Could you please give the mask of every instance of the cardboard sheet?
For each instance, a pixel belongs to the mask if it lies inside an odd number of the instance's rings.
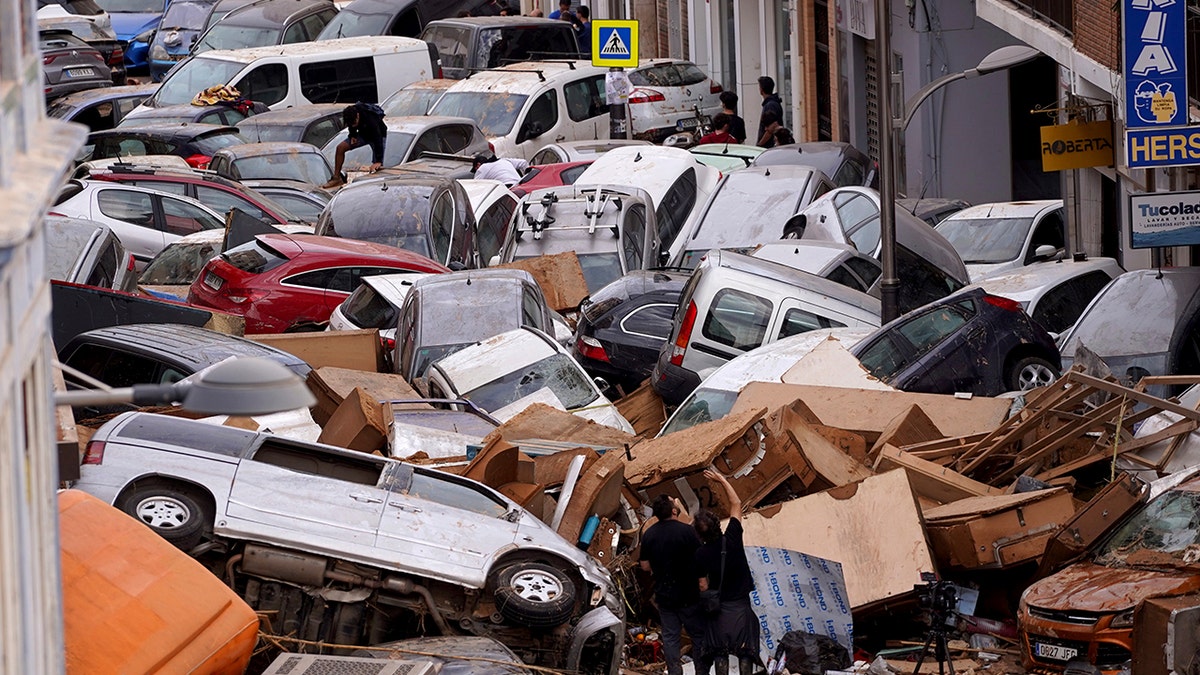
[[[698,425],[660,438],[644,440],[631,448],[632,460],[626,465],[626,478],[634,486],[654,484],[671,477],[705,468],[732,442],[743,435],[757,422],[765,416],[765,409],[757,408]]]

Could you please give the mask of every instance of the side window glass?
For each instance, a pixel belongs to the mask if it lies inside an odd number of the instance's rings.
[[[537,166],[545,164],[556,163],[560,161],[558,157],[552,149],[544,149],[536,153],[530,161],[530,166]]]
[[[1025,263],[1033,262],[1037,247],[1049,245],[1057,249],[1063,248],[1065,244],[1064,222],[1061,210],[1056,210],[1046,215],[1038,224],[1031,238]]]
[[[627,272],[642,269],[644,262],[643,252],[646,239],[646,229],[645,206],[641,204],[634,204],[628,210],[623,223],[624,230],[621,244],[623,256]]]
[[[169,234],[182,236],[203,230],[223,227],[223,223],[202,210],[191,204],[173,198],[163,197],[162,204],[164,219],[163,230]]]
[[[893,376],[909,363],[908,353],[895,344],[891,336],[884,335],[857,357],[863,365],[872,375],[884,381]]]
[[[845,265],[840,264],[828,273],[827,278],[839,284],[859,291],[866,292],[867,288],[859,278],[853,274]]]
[[[221,114],[221,111],[213,111],[203,115],[197,122],[207,124],[219,125],[224,124]]]
[[[341,130],[341,125],[333,119],[323,119],[312,124],[305,133],[302,141],[322,148],[328,141]]]
[[[438,195],[431,211],[430,229],[433,236],[435,254],[439,263],[447,261],[451,244],[454,215],[454,206],[453,199],[448,191]]]
[[[300,64],[298,69],[301,94],[311,103],[356,102],[354,101],[377,102],[378,97],[374,58],[368,57],[350,58]]]
[[[272,221],[273,219],[264,211],[247,200],[233,193],[204,186],[197,186],[197,200],[220,214],[227,214],[229,210],[235,207],[257,218]]]
[[[320,13],[308,16],[302,19],[300,23],[303,27],[305,34],[305,38],[297,41],[307,41],[314,40],[331,18],[324,12]],[[285,42],[287,41],[285,36]]]
[[[1048,331],[1055,333],[1061,333],[1075,321],[1068,322],[1068,317],[1073,313],[1076,320],[1083,309],[1083,304],[1072,312],[1072,307],[1075,303],[1072,282],[1067,282],[1051,290],[1041,297],[1035,308],[1032,318]]]
[[[786,312],[778,337],[779,339],[822,328],[845,327],[842,323],[793,307]]]
[[[417,37],[420,33],[422,28],[416,8],[412,7],[401,14],[392,25],[390,32],[391,35],[406,37]]]
[[[881,266],[876,262],[856,257],[846,259],[845,263],[868,287],[872,286],[881,274]]]
[[[549,90],[538,97],[531,106],[518,138],[518,142],[523,142],[540,136],[554,127],[558,121],[558,111],[557,94],[555,90]]]
[[[113,387],[123,387],[156,382],[159,364],[151,359],[104,346],[92,345],[82,345],[66,360],[68,365]]]
[[[288,95],[288,78],[286,65],[277,63],[259,65],[233,85],[247,98],[265,105],[270,106],[283,100]]]
[[[662,203],[656,208],[656,220],[658,224],[659,241],[664,242],[673,241],[681,229],[685,219],[694,206],[697,195],[697,181],[694,169],[689,168],[680,176],[663,197]]]
[[[459,153],[467,147],[473,135],[471,127],[466,125],[448,125],[438,129],[439,137],[440,152],[455,154]]]
[[[568,115],[573,121],[583,121],[603,114],[608,111],[604,103],[603,76],[596,76],[570,83],[564,86],[564,94]]]
[[[248,116],[233,108],[222,111],[221,119],[213,123],[222,124],[229,126],[233,126],[243,120]]]
[[[339,270],[336,268],[316,270],[292,276],[283,280],[282,283],[289,285],[299,286],[323,290],[330,287],[334,280],[334,276]]]
[[[717,293],[702,328],[703,335],[710,340],[744,351],[760,346],[763,342],[770,321],[773,305],[767,300],[735,289],[723,289]]]
[[[916,317],[904,324],[896,327],[897,332],[909,341],[919,354],[928,351],[947,338],[966,323],[968,317],[963,313],[952,307],[942,307],[932,311],[927,312]]]
[[[669,304],[654,304],[644,306],[633,311],[621,321],[620,326],[624,333],[665,340],[669,338],[673,325],[674,312],[677,306]]]
[[[115,241],[109,243],[97,257],[96,265],[85,283],[92,286],[107,288],[112,288],[114,279],[122,261],[120,261]]]
[[[522,325],[538,328],[545,328],[540,306],[535,296],[528,288],[522,291]]]
[[[135,138],[127,138],[119,141],[117,145],[116,153],[107,155],[108,156],[144,155],[150,153],[146,142]]]
[[[437,26],[423,38],[435,46],[443,68],[464,68],[468,65],[466,61],[469,41],[469,35],[468,31],[447,26]]]
[[[837,186],[853,186],[862,185],[864,176],[863,168],[856,162],[847,159],[838,169],[832,179]]]
[[[179,182],[158,181],[152,180],[139,180],[130,182],[134,185],[181,196],[187,196],[187,184]]]
[[[478,224],[478,246],[482,263],[486,265],[492,257],[498,255],[507,233],[509,223],[517,205],[516,201],[507,195],[485,212]]]
[[[440,152],[439,134],[440,130],[435,128],[427,131],[420,136],[413,144],[409,154],[410,159],[416,159],[420,157],[421,153],[428,152]]]
[[[110,189],[112,190],[101,190],[97,198],[97,204],[100,211],[105,216],[147,228],[155,229],[153,199],[151,195],[130,190]]]
[[[284,32],[282,41],[283,45],[308,41],[309,38],[305,35],[303,23],[297,23],[288,27]]]

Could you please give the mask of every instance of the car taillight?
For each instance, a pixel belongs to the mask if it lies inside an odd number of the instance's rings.
[[[605,350],[601,343],[594,338],[587,336],[580,336],[577,340],[576,347],[579,353],[586,358],[606,362],[610,362]]]
[[[112,66],[119,66],[123,63],[124,51],[122,47],[118,46],[110,53],[108,60],[108,64]]]
[[[983,300],[989,304],[1007,311],[1021,311],[1021,305],[1017,302],[1007,298],[991,295],[985,295]]]
[[[633,104],[637,103],[660,102],[665,101],[665,96],[660,92],[654,90],[638,88],[632,91],[628,99],[628,103]]]
[[[49,65],[55,61],[60,55],[54,54],[44,56],[43,63],[45,65]]]
[[[710,85],[710,94],[720,94],[723,90],[722,85],[714,81],[712,81]]]
[[[102,63],[106,63],[104,55],[97,51],[88,53],[88,57],[89,56],[101,62]]]
[[[236,304],[243,304],[249,302],[254,302],[266,296],[266,292],[258,290],[244,289],[230,289],[224,294],[227,299]]]
[[[382,346],[385,351],[390,351],[394,350],[395,346],[395,342],[394,338],[392,338],[381,336],[380,339]]]
[[[689,304],[680,327],[679,333],[671,352],[670,363],[676,366],[681,366],[694,325],[697,313],[696,303],[692,300]]]
[[[189,166],[198,169],[206,169],[212,157],[202,154],[196,154],[185,158],[185,160]]]
[[[86,446],[82,461],[82,465],[98,465],[102,464],[105,447],[104,441],[89,441]]]
[[[127,266],[127,271],[135,271],[136,267],[136,262],[134,257],[131,253],[128,257]]]

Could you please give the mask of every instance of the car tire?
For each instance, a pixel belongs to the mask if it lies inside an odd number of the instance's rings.
[[[565,623],[573,615],[576,598],[575,585],[564,572],[547,564],[532,562],[523,562],[510,565],[500,570],[494,577],[494,596],[498,611],[508,622],[533,628],[551,628]]]
[[[203,537],[205,525],[213,519],[192,493],[178,486],[162,484],[156,484],[136,488],[121,498],[118,508],[146,525],[165,540],[182,550],[187,551],[195,547]]]
[[[1036,356],[1027,356],[1016,361],[1010,369],[1006,383],[1011,391],[1027,391],[1035,388],[1052,384],[1059,376],[1052,363],[1046,359]]]

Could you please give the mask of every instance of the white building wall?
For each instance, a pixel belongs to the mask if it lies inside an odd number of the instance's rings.
[[[44,265],[42,217],[85,136],[83,127],[48,121],[44,116],[41,64],[36,41],[34,0],[0,0],[0,201],[5,211],[0,223],[0,673],[60,673],[64,671],[61,589],[55,491],[57,482],[50,376],[52,349],[49,332],[50,298]]]

